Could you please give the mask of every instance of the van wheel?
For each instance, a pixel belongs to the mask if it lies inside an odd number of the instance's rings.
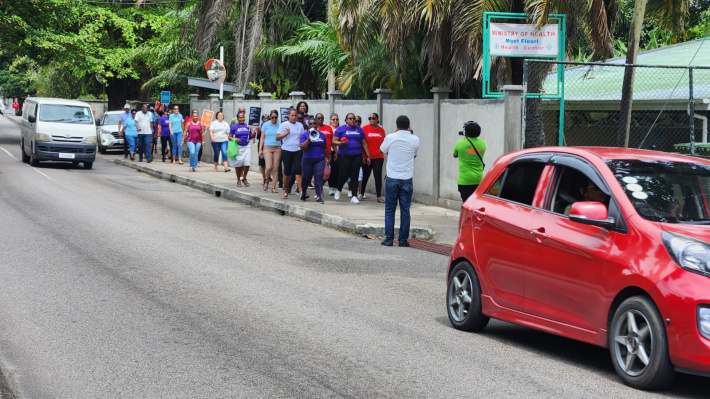
[[[38,159],[33,156],[35,155],[31,154],[30,156],[30,160],[29,161],[31,166],[36,167],[38,167],[40,163]]]
[[[30,157],[26,154],[24,147],[24,138],[21,142],[21,160],[23,163],[27,163],[30,161]]]
[[[83,168],[87,170],[92,169],[93,163],[94,162],[83,162]]]
[[[670,385],[675,375],[674,369],[669,356],[666,332],[663,323],[662,318],[654,303],[649,298],[642,296],[635,296],[624,301],[615,312],[611,325],[609,336],[609,345],[613,365],[617,373],[627,385],[639,389],[651,390],[656,389],[662,389]]]
[[[456,329],[473,332],[483,330],[487,325],[490,318],[482,314],[481,291],[479,282],[476,274],[470,263],[464,261],[458,264],[450,274],[447,292],[447,313],[452,324]]]

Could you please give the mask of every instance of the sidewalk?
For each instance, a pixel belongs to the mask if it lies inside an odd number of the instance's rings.
[[[313,188],[308,190],[310,197],[306,202],[301,202],[298,196],[292,193],[287,200],[282,199],[283,190],[272,194],[271,190],[263,191],[261,174],[252,170],[247,177],[251,187],[237,187],[234,169],[228,173],[224,173],[221,164],[218,172],[214,172],[212,163],[202,162],[202,166],[194,173],[188,171],[187,161],[182,165],[161,162],[159,158],[151,163],[126,160],[120,155],[103,155],[104,158],[114,158],[115,163],[136,169],[155,177],[192,187],[210,194],[308,221],[359,235],[366,235],[379,238],[384,237],[384,204],[377,203],[374,195],[369,195],[358,204],[352,204],[347,195],[347,189],[343,189],[340,200],[335,202],[334,197],[327,195],[328,187],[324,188],[324,196],[325,204],[316,204]],[[413,203],[410,210],[411,218],[410,237],[452,247],[458,234],[458,225],[459,211]],[[396,214],[395,228],[399,223],[399,208]],[[258,170],[258,166],[251,167]]]

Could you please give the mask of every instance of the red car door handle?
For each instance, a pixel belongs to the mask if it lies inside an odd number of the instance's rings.
[[[532,230],[529,232],[539,240],[537,241],[541,241],[542,239],[549,238],[549,236],[545,233],[545,229],[543,227],[533,230]]]
[[[478,208],[480,209],[475,209],[472,211],[473,213],[476,217],[478,221],[480,221],[482,217],[486,215],[485,210],[485,208]]]

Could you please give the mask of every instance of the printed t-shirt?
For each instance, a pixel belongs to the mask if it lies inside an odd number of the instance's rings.
[[[331,126],[323,125],[325,126],[318,127],[318,130],[324,134],[326,139],[326,147],[329,153],[331,152],[333,135],[333,130]]]
[[[182,115],[178,113],[177,115],[173,114],[170,114],[169,119],[169,120],[171,124],[173,133],[176,134],[184,132],[182,127],[184,122],[184,119]]]
[[[192,121],[188,122],[187,132],[187,137],[186,141],[196,143],[200,143],[202,140],[201,134],[202,124],[198,119],[198,124],[193,124]]]
[[[458,140],[453,150],[453,154],[458,157],[458,161],[459,171],[457,181],[457,185],[475,185],[480,184],[483,176],[483,166],[480,159],[485,155],[486,147],[486,142],[478,138],[469,138],[468,140],[463,139]],[[477,155],[476,150],[480,154],[481,158]],[[471,144],[471,143],[475,146],[476,151]]]
[[[241,140],[240,146],[246,146],[249,144],[250,128],[246,123],[242,124],[237,123],[232,125],[230,130],[230,134],[235,138],[237,138]]]
[[[387,135],[381,146],[381,151],[388,155],[386,168],[387,170],[387,177],[394,179],[407,180],[412,178],[414,169],[414,159],[418,152],[420,141],[418,137],[406,130],[399,130],[397,132]]]
[[[170,135],[169,126],[170,122],[169,121],[169,117],[168,115],[164,115],[159,119],[158,123],[161,127],[161,136],[168,136]]]
[[[209,129],[210,129],[215,140],[215,142],[220,143],[224,142],[228,140],[228,134],[230,130],[230,127],[228,123],[224,121],[220,122],[218,120],[214,120],[210,125]]]
[[[304,132],[303,126],[300,122],[292,123],[287,121],[282,123],[279,128],[278,133],[281,134],[285,133],[287,126],[289,129],[289,134],[282,139],[282,150],[293,152],[300,151],[299,142],[300,135]]]
[[[371,159],[384,158],[384,154],[380,151],[380,147],[385,137],[385,131],[381,126],[373,127],[369,124],[362,128],[365,134],[368,147]],[[367,155],[363,152],[364,156]]]
[[[281,146],[281,142],[276,140],[276,136],[279,130],[280,124],[273,125],[270,121],[266,121],[268,122],[263,123],[261,129],[264,134],[264,146]]]
[[[319,132],[319,138],[316,140],[310,142],[308,149],[303,152],[303,158],[313,159],[322,158],[324,157],[323,147],[326,145],[326,138],[323,132]],[[309,140],[310,131],[305,131],[300,135],[299,143],[303,143]]]
[[[341,144],[338,148],[338,154],[347,156],[360,155],[363,151],[361,141],[365,139],[365,134],[359,126],[350,127],[346,125],[338,127],[334,133],[334,137],[341,139],[345,137],[348,141],[345,144]]]

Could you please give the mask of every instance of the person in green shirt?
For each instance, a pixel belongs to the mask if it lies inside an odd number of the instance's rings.
[[[481,128],[476,122],[470,121],[464,124],[464,131],[465,137],[457,141],[453,151],[453,157],[458,158],[459,170],[457,181],[458,187],[463,203],[467,200],[470,195],[472,195],[482,180],[484,166],[483,159],[486,149],[486,142],[478,138],[481,133]]]

